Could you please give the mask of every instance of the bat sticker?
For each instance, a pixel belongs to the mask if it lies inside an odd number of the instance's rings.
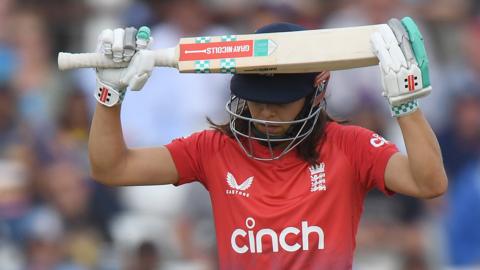
[[[261,39],[257,40],[226,41],[222,42],[199,43],[185,44],[180,44],[180,54],[179,61],[207,60],[232,58],[266,56],[270,55],[273,53],[277,46],[273,41],[266,39]]]

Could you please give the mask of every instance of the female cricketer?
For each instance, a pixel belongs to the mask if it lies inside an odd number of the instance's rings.
[[[220,269],[352,269],[356,233],[362,211],[363,201],[368,191],[375,187],[388,195],[398,193],[420,198],[432,198],[442,195],[447,189],[447,181],[437,140],[419,107],[418,99],[427,95],[431,90],[428,78],[428,63],[415,34],[421,37],[407,18],[401,21],[394,19],[371,37],[372,49],[379,59],[384,95],[392,108],[391,113],[401,128],[408,155],[400,154],[395,145],[369,130],[356,126],[342,125],[334,121],[326,114],[324,97],[330,72],[264,75],[256,74],[235,74],[231,80],[231,97],[226,106],[231,121],[225,125],[214,124],[212,129],[195,133],[187,137],[177,139],[162,147],[127,149],[123,138],[120,118],[121,104],[127,87],[133,90],[141,90],[153,68],[153,59],[147,50],[138,50],[133,57],[131,51],[117,49],[129,32],[122,29],[104,30],[99,39],[99,46],[102,52],[115,61],[129,61],[129,67],[121,69],[97,69],[97,90],[94,94],[98,101],[92,124],[89,142],[89,154],[93,178],[105,184],[115,186],[138,185],[184,184],[198,180],[209,192],[214,213]],[[277,23],[260,28],[257,33],[304,30],[300,26],[287,23]]]

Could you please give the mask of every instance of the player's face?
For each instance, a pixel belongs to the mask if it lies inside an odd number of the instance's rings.
[[[270,121],[275,121],[284,122],[293,121],[302,109],[305,101],[305,97],[296,101],[290,103],[282,104],[269,104],[247,101],[247,105],[251,114],[254,119]],[[255,122],[254,123],[255,127],[262,133],[268,133],[272,135],[282,135],[286,133],[291,124],[269,124],[267,125]]]

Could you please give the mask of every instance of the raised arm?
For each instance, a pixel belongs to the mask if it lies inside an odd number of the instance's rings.
[[[135,33],[120,29],[110,30],[106,29],[99,37],[99,48],[108,57],[112,57],[116,62],[129,61],[128,68],[110,69],[97,69],[97,88],[94,95],[98,102],[94,115],[90,132],[88,147],[91,166],[91,173],[94,179],[104,184],[115,186],[134,185],[172,184],[177,182],[178,176],[175,165],[169,152],[165,147],[134,149],[128,149],[124,141],[120,118],[121,105],[127,86],[134,90],[140,90],[146,82],[153,68],[153,59],[145,49],[135,52],[142,43],[137,41],[132,53],[130,45],[123,41],[135,39]]]
[[[418,99],[427,95],[431,92],[429,76],[428,63],[422,37],[414,22],[409,18],[405,18],[401,21],[394,19],[390,20],[387,27],[383,28],[380,32],[373,34],[371,39],[373,48],[380,61],[384,93],[391,107],[392,116],[396,118],[401,129],[408,156],[398,153],[393,155],[387,164],[385,175],[385,184],[388,189],[403,194],[420,198],[433,198],[441,195],[447,191],[448,182],[442,160],[440,147],[434,133],[419,108]]]
[[[92,177],[96,180],[104,184],[114,186],[139,185],[173,184],[177,182],[178,177],[175,165],[169,152],[165,147],[144,148],[132,149],[127,148],[124,141],[120,120],[120,105],[110,108],[97,104],[91,127],[88,146]]]
[[[444,168],[440,148],[434,133],[420,110],[418,110],[406,116],[398,118],[398,122],[402,132],[408,155],[408,157],[399,153],[395,154],[388,162],[385,174],[385,180],[387,188],[398,193],[420,198],[433,198],[442,195],[447,189],[448,182]]]

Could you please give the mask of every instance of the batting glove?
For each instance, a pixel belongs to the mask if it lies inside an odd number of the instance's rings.
[[[153,41],[150,35],[150,29],[147,27],[141,27],[139,31],[132,27],[124,29],[118,28],[113,30],[109,29],[103,30],[98,39],[97,51],[104,54],[113,61],[117,63],[125,62],[129,65],[124,68],[112,68],[104,69],[96,68],[97,87],[94,95],[98,102],[106,106],[110,107],[121,104],[128,86],[132,90],[138,91],[143,87],[150,76],[154,66],[154,57],[152,51],[146,50]]]
[[[425,49],[422,36],[417,27],[411,18],[407,17],[400,21],[397,19],[392,19],[388,22],[388,26],[382,26],[378,32],[373,33],[370,40],[372,45],[373,51],[379,60],[379,64],[382,76],[383,94],[387,99],[391,107],[392,116],[397,117],[409,114],[417,110],[419,106],[417,99],[428,95],[431,91],[429,76],[428,60]]]

